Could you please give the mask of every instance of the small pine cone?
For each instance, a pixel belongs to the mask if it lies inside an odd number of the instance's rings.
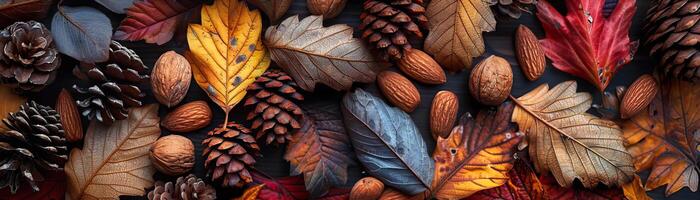
[[[253,120],[251,128],[256,132],[256,138],[259,139],[266,135],[265,143],[269,144],[274,141],[278,144],[283,144],[290,139],[292,134],[301,127],[299,121],[303,116],[302,109],[296,104],[304,99],[298,87],[292,78],[284,72],[277,70],[272,70],[266,72],[261,76],[252,84],[247,89],[250,95],[246,100],[244,106],[252,108],[247,117],[247,120]]]
[[[414,37],[420,40],[423,36],[421,29],[427,27],[427,18],[425,15],[425,9],[423,5],[423,0],[366,0],[363,5],[363,10],[360,16],[361,21],[360,28],[362,31],[362,38],[366,40],[375,48],[380,51],[383,59],[388,61],[389,59],[400,60],[403,56],[405,50],[412,48],[407,37]]]
[[[55,78],[57,70],[60,66],[61,60],[50,32],[43,24],[35,21],[17,22],[0,31],[0,75],[3,81],[17,84],[17,89],[21,91],[39,91],[52,82]]]
[[[665,75],[684,79],[694,81],[700,80],[700,47],[696,44],[700,37],[697,30],[700,28],[700,20],[698,20],[700,13],[700,1],[696,0],[654,0],[650,2],[651,7],[648,10],[644,29],[646,45],[650,47],[650,55],[659,61],[657,68]]]
[[[202,143],[204,147],[203,154],[206,159],[204,164],[209,176],[213,182],[220,183],[222,187],[240,187],[253,181],[252,177],[249,170],[256,163],[255,158],[260,156],[259,151],[260,149],[256,142],[255,138],[251,135],[251,131],[242,125],[234,122],[229,122],[225,128],[216,128],[208,133],[207,137]]]
[[[21,106],[19,111],[15,113],[11,113],[3,122],[9,129],[0,135],[0,189],[9,186],[12,193],[16,192],[22,182],[26,182],[30,184],[34,191],[39,191],[38,182],[43,181],[42,172],[50,170],[62,170],[63,165],[67,159],[67,152],[66,141],[60,119],[60,115],[53,109],[47,106],[39,105],[32,101]]]
[[[99,121],[105,124],[111,124],[116,120],[121,120],[126,118],[128,114],[127,108],[132,107],[137,107],[142,105],[141,100],[145,95],[139,87],[148,77],[147,72],[148,68],[143,63],[138,55],[133,51],[123,46],[116,41],[112,41],[110,47],[109,58],[108,62],[95,64],[87,63],[82,63],[73,69],[73,74],[77,77],[85,82],[84,88],[74,84],[73,88],[82,95],[76,103],[83,109],[82,114],[91,119],[95,118]]]
[[[177,178],[176,183],[168,182],[164,183],[158,180],[155,184],[155,188],[146,195],[149,200],[216,200],[216,190],[212,186],[207,184],[201,179],[190,173],[189,175]]]
[[[501,16],[505,16],[509,17],[513,19],[519,19],[522,14],[522,12],[531,13],[531,11],[535,6],[537,4],[537,0],[487,0],[494,8],[493,9]]]

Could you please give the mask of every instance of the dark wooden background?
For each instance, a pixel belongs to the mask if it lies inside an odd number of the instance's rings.
[[[499,20],[496,31],[485,34],[487,51],[486,55],[497,55],[505,58],[511,62],[514,75],[512,95],[517,97],[543,83],[554,85],[567,80],[577,80],[579,91],[591,92],[594,97],[594,103],[599,103],[602,95],[591,84],[555,69],[549,64],[543,77],[533,82],[527,80],[523,75],[514,57],[513,44],[513,36],[518,25],[522,24],[531,28],[538,37],[543,38],[544,34],[537,19],[533,15],[525,14],[518,20]],[[415,83],[421,94],[421,105],[411,115],[421,132],[432,153],[435,143],[430,135],[428,121],[430,105],[436,92],[442,90],[449,90],[457,94],[460,99],[460,115],[466,112],[473,112],[483,107],[470,98],[467,85],[469,71],[448,74],[448,81],[445,85],[432,86]],[[147,66],[152,67],[157,58],[166,51],[173,50],[181,53],[188,47],[184,34],[178,34],[172,41],[161,46],[139,42],[123,42],[123,44],[137,52]],[[76,62],[64,55],[65,60],[56,81],[40,93],[29,95],[31,99],[45,105],[54,105],[56,97],[62,88],[68,89],[78,81],[71,73],[71,69],[75,66]],[[640,49],[632,62],[623,67],[614,78],[607,91],[613,91],[616,86],[622,85],[627,86],[642,74],[652,72],[653,61],[647,56],[648,49]],[[196,155],[201,155],[201,147],[200,143],[205,136],[206,132],[224,121],[224,114],[193,81],[188,94],[183,103],[198,100],[207,100],[214,112],[215,116],[210,126],[195,132],[182,134],[192,140],[196,147]],[[278,177],[289,175],[289,164],[283,159],[284,147],[263,146],[263,157],[257,160],[256,168],[265,172],[270,175]],[[347,6],[339,17],[325,21],[326,25],[339,24],[343,23],[355,27],[357,36],[359,31],[357,30],[362,0],[348,0]],[[316,103],[338,103],[343,94],[322,86],[317,88],[317,92],[313,94],[305,94],[307,101],[303,104]],[[642,32],[641,28],[646,11],[650,3],[646,0],[639,0],[630,35],[633,40],[640,39]],[[112,19],[112,26],[116,28],[125,15],[115,14],[91,1],[77,0],[68,0],[64,4],[96,7]],[[299,15],[303,18],[309,14],[306,8],[306,0],[295,0],[286,16]],[[694,193],[685,188],[665,199],[700,199],[700,192]],[[348,187],[352,186],[355,181],[364,175],[360,166],[354,166],[350,168]],[[227,199],[241,192],[233,189],[218,189],[221,199]],[[203,158],[198,156],[194,173],[201,177],[205,176],[203,165]],[[240,105],[232,111],[231,116],[234,120],[241,121],[245,115]],[[151,93],[149,84],[143,84],[148,95],[145,99],[144,103],[157,103]],[[664,199],[663,191],[665,186],[648,193],[655,199]],[[374,84],[357,84],[376,95],[381,96]],[[161,105],[158,113],[163,117],[170,109]],[[48,18],[41,20],[49,27],[55,7]],[[169,178],[157,173],[156,178]],[[162,135],[172,134],[166,130],[163,130]],[[420,41],[415,41],[416,47],[420,48]],[[642,173],[642,178],[646,177],[648,173]],[[269,25],[269,21],[265,20],[265,26]],[[134,196],[127,199],[140,199]],[[84,119],[84,125],[87,126],[87,120]]]

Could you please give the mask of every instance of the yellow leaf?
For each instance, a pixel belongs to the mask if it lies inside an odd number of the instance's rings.
[[[203,5],[201,12],[202,24],[189,24],[187,37],[190,51],[186,55],[191,64],[194,77],[198,85],[205,90],[209,97],[223,109],[226,114],[226,122],[228,118],[228,112],[245,96],[247,87],[266,70],[270,63],[269,56],[261,41],[262,22],[260,13],[256,10],[249,10],[246,4],[238,0],[216,0],[213,5]]]
[[[15,94],[12,92],[12,88],[6,85],[0,85],[0,99],[3,101],[0,104],[0,115],[1,119],[7,118],[10,112],[15,112],[19,110],[20,106],[28,100],[26,98]],[[0,123],[0,131],[5,132],[7,128],[4,123]]]
[[[258,184],[260,185],[253,186],[245,190],[242,196],[239,197],[234,199],[235,200],[256,200],[259,193],[265,185],[266,184]]]
[[[634,175],[634,177],[633,181],[623,185],[622,187],[625,197],[629,200],[651,200],[651,198],[646,194],[646,190],[644,188],[638,175]]]

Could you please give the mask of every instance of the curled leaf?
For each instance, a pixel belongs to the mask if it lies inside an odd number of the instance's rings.
[[[113,36],[114,40],[125,40],[132,41],[145,40],[146,43],[155,43],[159,45],[163,44],[171,40],[176,29],[179,25],[185,21],[186,17],[193,11],[199,9],[199,2],[194,0],[145,0],[135,2],[133,6],[127,9],[126,13],[126,17],[120,24]]]
[[[24,21],[31,20],[40,19],[44,18],[47,14],[49,10],[51,5],[53,4],[53,0],[4,0],[0,2],[0,27],[4,27],[18,21]]]
[[[105,61],[109,59],[109,47],[112,35],[112,27],[109,18],[96,9],[89,7],[76,7],[60,6],[58,11],[53,18],[51,28],[52,35],[56,43],[57,48],[60,52],[76,59],[82,62],[89,63],[96,63]]]

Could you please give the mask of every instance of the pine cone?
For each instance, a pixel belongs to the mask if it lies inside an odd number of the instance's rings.
[[[95,64],[87,63],[82,63],[73,69],[73,74],[80,79],[86,82],[84,88],[74,84],[73,88],[79,93],[82,94],[77,103],[83,109],[82,114],[90,119],[95,118],[99,121],[107,124],[111,124],[116,120],[121,120],[126,118],[128,114],[127,108],[132,107],[137,107],[142,105],[141,100],[145,95],[138,86],[148,78],[147,72],[147,68],[136,53],[113,40],[110,46],[109,58],[108,62]]]
[[[216,128],[208,133],[207,137],[202,143],[204,147],[203,154],[206,159],[204,164],[212,181],[220,183],[222,187],[240,187],[253,181],[250,173],[248,169],[253,167],[255,163],[255,157],[260,156],[259,152],[259,148],[254,137],[250,135],[251,131],[242,125],[234,122],[229,122],[225,128]]]
[[[506,16],[515,19],[519,19],[522,14],[522,12],[531,13],[531,11],[537,3],[537,0],[488,0],[489,2],[494,8],[498,14],[502,16]]]
[[[651,46],[650,55],[658,59],[659,65],[659,71],[666,75],[694,81],[700,80],[700,53],[698,53],[699,47],[697,42],[700,38],[697,31],[700,26],[698,16],[700,13],[700,1],[696,0],[653,0],[650,4],[651,6],[648,11],[644,28],[646,45]]]
[[[0,74],[4,82],[17,83],[17,89],[24,91],[39,91],[52,82],[55,78],[57,69],[60,66],[61,60],[50,32],[43,24],[35,21],[17,22],[0,31]]]
[[[63,165],[67,159],[67,153],[66,141],[64,137],[64,132],[60,120],[60,115],[53,109],[47,106],[39,105],[32,100],[21,106],[19,111],[15,113],[11,113],[3,122],[9,129],[0,135],[0,189],[9,186],[12,193],[16,192],[22,182],[25,181],[30,184],[34,191],[39,191],[38,182],[43,181],[42,172],[50,170],[62,170]]]
[[[146,195],[149,200],[216,200],[216,190],[212,186],[207,184],[201,179],[190,173],[189,175],[177,178],[176,183],[170,182],[164,183],[158,180],[155,184],[155,188]]]
[[[293,79],[284,72],[277,70],[272,70],[266,72],[258,78],[247,89],[250,95],[246,100],[244,106],[253,108],[248,114],[247,120],[254,120],[251,128],[256,131],[256,138],[259,139],[266,135],[266,143],[269,144],[275,141],[279,144],[283,144],[292,137],[290,135],[301,127],[299,121],[303,116],[302,110],[296,103],[305,99],[298,91],[300,91]]]
[[[388,61],[390,59],[400,60],[403,56],[404,50],[412,48],[407,37],[414,37],[420,40],[423,36],[421,29],[427,27],[427,18],[424,14],[423,0],[366,0],[363,6],[363,10],[360,16],[361,21],[360,28],[362,31],[362,38],[366,39],[376,49],[380,51],[383,59]]]

